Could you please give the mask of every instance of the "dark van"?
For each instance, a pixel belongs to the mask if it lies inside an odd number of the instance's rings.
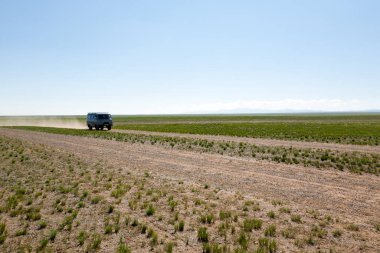
[[[112,117],[110,114],[106,113],[88,113],[87,116],[87,125],[90,131],[91,130],[94,128],[97,130],[106,128],[109,130],[111,130],[113,125]]]

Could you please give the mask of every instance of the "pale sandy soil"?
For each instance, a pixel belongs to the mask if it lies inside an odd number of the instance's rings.
[[[350,237],[345,241],[350,249],[359,252],[380,252],[380,233],[374,231],[373,224],[380,221],[380,177],[373,175],[365,174],[361,175],[333,170],[321,170],[299,166],[280,164],[245,158],[229,157],[221,155],[191,152],[150,145],[136,144],[82,137],[60,135],[11,129],[0,129],[0,135],[11,137],[32,143],[45,145],[49,147],[74,154],[85,160],[94,162],[100,160],[112,167],[127,171],[134,170],[142,173],[147,171],[156,178],[175,182],[183,181],[187,184],[198,184],[205,185],[235,194],[239,193],[246,197],[253,197],[268,203],[273,200],[281,200],[295,212],[307,213],[312,210],[325,215],[330,215],[343,224],[352,223],[359,225],[361,233],[360,238]],[[259,140],[271,144],[274,140]],[[308,145],[313,143],[296,143]],[[279,145],[276,140],[273,145]],[[213,136],[211,138],[225,138]],[[339,246],[341,250],[345,246]],[[329,146],[331,144],[320,144]]]
[[[149,145],[131,144],[121,142],[70,136],[6,129],[0,129],[0,134],[67,150],[88,159],[95,157],[106,161],[113,165],[122,166],[128,161],[139,168],[148,169],[159,176],[167,177],[180,180],[201,181],[224,189],[237,191],[263,198],[272,199],[286,199],[301,206],[340,213],[352,219],[359,219],[363,221],[380,218],[380,177],[366,174],[360,175],[332,170],[321,170],[299,166],[279,164],[263,161],[257,161],[252,159],[225,157],[220,155],[206,154],[174,150]]]

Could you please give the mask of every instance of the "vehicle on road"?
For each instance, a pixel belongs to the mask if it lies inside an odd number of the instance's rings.
[[[87,116],[87,125],[90,131],[91,130],[94,128],[97,130],[102,130],[105,128],[106,128],[111,131],[113,124],[112,116],[110,114],[106,113],[88,113]]]

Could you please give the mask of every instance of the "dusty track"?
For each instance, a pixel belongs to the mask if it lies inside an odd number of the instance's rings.
[[[168,149],[149,145],[133,144],[81,137],[58,135],[10,129],[0,129],[0,134],[72,152],[88,160],[100,159],[108,163],[122,168],[147,170],[157,176],[179,180],[206,183],[225,190],[230,190],[265,199],[279,199],[287,202],[295,208],[304,209],[314,209],[333,214],[360,224],[367,224],[372,221],[380,219],[380,177],[372,175],[359,175],[346,172],[341,172],[329,170],[320,170],[298,166],[282,165],[249,159],[225,157],[220,155],[202,154]]]
[[[340,144],[332,143],[308,142],[281,140],[258,138],[237,137],[231,136],[209,135],[188,134],[155,132],[132,130],[121,130],[117,129],[112,131],[116,132],[136,134],[152,135],[159,136],[176,137],[180,137],[202,139],[213,141],[221,141],[242,142],[256,145],[275,146],[279,146],[301,148],[324,149],[336,150],[344,152],[360,152],[369,153],[380,154],[380,146],[351,145]]]

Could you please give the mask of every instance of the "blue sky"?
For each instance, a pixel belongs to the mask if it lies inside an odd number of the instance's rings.
[[[159,1],[7,1],[0,1],[0,115],[55,114],[84,114],[88,111],[108,111],[114,114],[241,112],[272,112],[313,110],[334,111],[380,109],[380,1],[321,0],[317,1],[297,0],[259,1],[187,0]]]

